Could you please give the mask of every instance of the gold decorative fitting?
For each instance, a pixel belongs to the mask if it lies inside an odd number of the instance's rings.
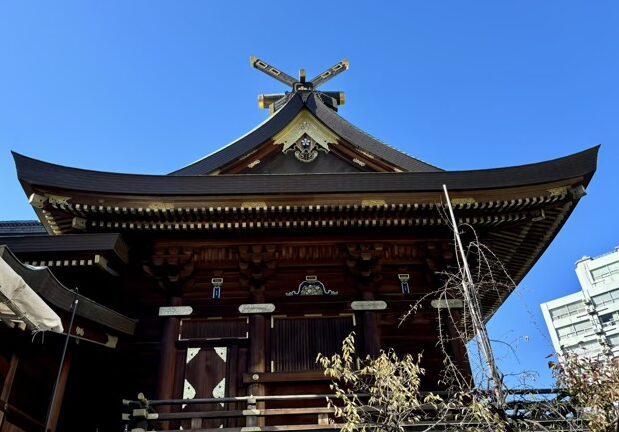
[[[158,202],[153,202],[149,204],[147,208],[149,209],[156,210],[162,210],[175,209],[174,204],[170,203]]]
[[[362,206],[382,206],[386,205],[386,201],[385,200],[375,199],[363,199],[361,203]]]
[[[453,198],[451,199],[452,205],[474,204],[477,202],[474,198],[470,197],[464,197],[460,198]]]
[[[325,151],[329,151],[329,144],[334,144],[338,142],[339,137],[330,130],[315,118],[309,111],[304,109],[281,131],[273,138],[275,145],[283,145],[282,151],[285,152],[296,144],[304,135],[308,135],[315,143]]]
[[[249,202],[244,202],[241,204],[241,208],[267,208],[267,206],[266,202],[262,201],[247,201]]]
[[[259,150],[255,149],[245,154],[238,158],[238,161],[241,161],[247,158],[252,155],[258,151]]]
[[[72,198],[64,196],[48,195],[49,203],[52,205],[66,205],[70,204],[67,202]]]
[[[360,153],[367,157],[371,159],[375,159],[375,156],[372,154],[366,151],[362,150],[358,150],[359,152]]]
[[[48,198],[44,196],[36,194],[32,193],[29,198],[29,202],[31,206],[37,208],[42,209],[48,201]]]
[[[555,188],[547,189],[547,191],[550,195],[552,197],[563,196],[567,194],[568,188],[566,187],[559,187]]]
[[[339,291],[328,290],[322,281],[319,281],[316,275],[306,275],[306,280],[300,283],[297,289],[286,293],[286,296],[303,296],[326,295],[337,295]],[[308,316],[307,314],[304,316]]]
[[[251,169],[252,168],[256,166],[261,163],[261,160],[259,159],[257,159],[247,165],[247,167]]]
[[[72,228],[81,230],[85,230],[87,226],[87,220],[83,218],[78,217],[74,217],[72,220]]]
[[[355,158],[351,161],[363,167],[366,165],[364,162],[356,158]]]

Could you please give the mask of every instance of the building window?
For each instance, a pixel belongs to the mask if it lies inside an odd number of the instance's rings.
[[[558,328],[557,333],[561,340],[583,335],[589,334],[593,334],[593,329],[589,321],[584,321],[578,323],[570,324],[566,326]]]
[[[609,291],[605,293],[593,296],[592,297],[593,302],[595,303],[596,307],[599,307],[616,302],[619,302],[619,290],[615,289],[616,290]]]
[[[619,312],[615,312],[613,313],[609,313],[602,315],[599,316],[600,322],[603,328],[604,327],[608,327],[614,325],[619,319]]]
[[[552,310],[550,312],[553,320],[557,320],[571,316],[575,316],[580,314],[585,311],[585,307],[583,301],[578,301],[560,307]]]
[[[607,265],[590,270],[592,278],[596,283],[608,277],[615,275],[619,275],[619,261],[615,262]]]

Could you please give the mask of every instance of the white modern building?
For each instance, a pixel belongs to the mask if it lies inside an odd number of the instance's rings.
[[[576,273],[581,286],[581,291],[540,305],[555,349],[557,353],[570,352],[586,356],[593,357],[605,355],[619,358],[619,246],[613,252],[594,258],[584,257],[576,263]]]

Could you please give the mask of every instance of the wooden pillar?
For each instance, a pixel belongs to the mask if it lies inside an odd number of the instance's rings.
[[[176,342],[178,338],[179,326],[179,319],[176,317],[166,317],[164,320],[160,345],[160,360],[158,376],[157,391],[157,399],[174,399],[175,381],[174,383],[177,355]],[[180,306],[182,302],[181,297],[172,297],[170,301],[170,306]],[[166,410],[169,410],[170,406],[165,406]]]
[[[363,343],[365,354],[374,358],[378,356],[381,348],[380,343],[380,336],[377,313],[373,311],[362,311],[363,333]],[[365,301],[373,301],[375,297],[373,291],[367,287],[366,289],[362,290],[362,299]]]
[[[461,314],[459,310],[455,309],[451,309],[450,311],[444,310],[440,310],[443,315],[442,320],[446,323],[447,335],[449,339],[449,343],[452,360],[466,381],[470,386],[474,385],[470,363],[465,343],[456,326],[461,320]]]
[[[11,359],[8,371],[2,389],[0,393],[0,403],[2,404],[0,407],[0,430],[2,430],[2,426],[4,422],[5,415],[8,405],[10,395],[16,372],[19,361],[17,354],[13,353]]]
[[[49,432],[55,432],[58,424],[59,419],[66,386],[68,380],[72,356],[69,352],[66,357],[62,366],[60,377],[57,388],[56,387],[55,401],[52,412],[50,414]]]
[[[263,314],[252,314],[249,318],[249,374],[266,372],[266,331],[267,317]],[[262,396],[266,394],[265,384],[256,383],[249,386],[249,394],[255,396]],[[265,422],[263,417],[256,417],[248,416],[246,419],[246,426],[251,427],[264,426]],[[261,303],[265,302],[264,289],[252,291],[252,299],[253,303]],[[264,409],[265,405],[264,402],[260,402],[256,404],[256,409]]]

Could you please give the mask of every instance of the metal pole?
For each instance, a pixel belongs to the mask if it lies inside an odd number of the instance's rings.
[[[492,349],[486,329],[481,318],[481,314],[475,292],[473,279],[470,270],[458,230],[458,226],[455,217],[446,185],[443,185],[443,188],[458,249],[461,259],[465,277],[462,280],[463,291],[466,303],[468,304],[476,339],[488,366],[494,386],[494,391],[497,403],[499,407],[503,406],[505,402],[505,397],[503,393],[501,375],[496,365]]]
[[[52,414],[56,403],[57,388],[59,384],[61,378],[62,370],[68,348],[68,344],[70,339],[70,335],[74,320],[77,307],[79,301],[77,297],[77,291],[75,298],[71,308],[71,316],[69,326],[67,330],[65,341],[61,357],[57,375],[55,383],[53,389],[52,396],[46,419],[45,432],[48,432]]]

